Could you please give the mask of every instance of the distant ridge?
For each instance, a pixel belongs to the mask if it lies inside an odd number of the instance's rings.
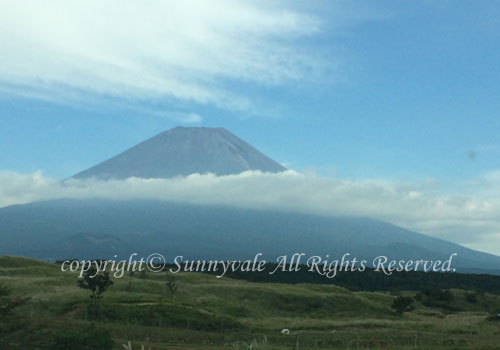
[[[276,262],[276,257],[304,253],[308,256],[317,255],[329,260],[340,259],[344,253],[350,253],[350,258],[365,259],[370,262],[377,256],[386,256],[390,260],[445,260],[455,253],[459,254],[453,259],[453,267],[459,272],[500,274],[500,257],[466,248],[459,245],[407,230],[378,220],[356,217],[327,217],[315,215],[259,209],[240,208],[233,206],[202,205],[154,200],[59,199],[0,208],[0,254],[24,256],[46,260],[56,260],[72,258],[85,259],[91,258],[108,259],[115,255],[126,257],[135,252],[145,257],[154,252],[164,254],[170,262],[175,256],[183,256],[187,259],[228,260],[250,259],[261,252],[267,262]]]
[[[148,178],[168,178],[189,175],[195,173],[213,173],[217,175],[237,174],[249,170],[259,170],[265,172],[280,172],[286,170],[285,168],[224,128],[192,127],[177,127],[161,133],[95,166],[76,174],[73,178],[123,179],[131,177]]]

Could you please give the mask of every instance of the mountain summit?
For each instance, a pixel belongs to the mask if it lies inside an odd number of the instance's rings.
[[[237,174],[247,170],[259,170],[265,172],[280,172],[286,170],[285,168],[224,128],[190,127],[177,127],[161,133],[123,152],[118,155],[73,176],[73,178],[123,179],[131,177],[150,178],[167,178],[179,176],[184,176],[195,173],[213,173],[219,175]]]

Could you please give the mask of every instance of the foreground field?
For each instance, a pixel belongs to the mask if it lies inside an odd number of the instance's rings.
[[[105,337],[110,337],[114,344],[113,349],[124,349],[123,345],[130,341],[133,349],[170,349],[375,349],[500,349],[500,322],[491,316],[500,311],[500,296],[484,293],[474,293],[473,299],[468,291],[452,290],[453,301],[429,307],[417,301],[414,310],[399,316],[390,307],[396,295],[380,292],[354,292],[335,286],[296,284],[255,283],[218,278],[201,274],[176,274],[173,283],[172,275],[164,272],[129,275],[113,280],[114,284],[105,292],[98,314],[89,313],[89,291],[78,287],[76,274],[61,272],[58,266],[22,258],[2,256],[0,260],[0,284],[11,292],[2,299],[31,296],[30,300],[14,310],[10,316],[2,316],[0,349],[106,349]],[[167,281],[176,285],[175,294],[168,288]],[[283,328],[289,329],[291,334],[280,334]],[[415,292],[403,292],[408,296],[415,296]]]

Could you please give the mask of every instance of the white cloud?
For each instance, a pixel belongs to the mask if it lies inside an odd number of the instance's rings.
[[[46,199],[65,198],[103,198],[122,199],[147,198],[206,204],[226,204],[252,208],[290,210],[325,215],[347,215],[366,216],[390,222],[420,232],[443,238],[478,249],[498,254],[500,249],[500,197],[496,194],[500,193],[500,172],[490,173],[479,179],[475,187],[474,195],[454,195],[436,194],[435,180],[412,185],[389,181],[364,180],[352,181],[319,176],[312,173],[300,174],[292,171],[275,174],[247,172],[238,175],[220,176],[194,174],[190,176],[170,179],[146,179],[132,178],[121,181],[89,181],[73,180],[62,185],[58,181],[45,178],[38,172],[33,174],[20,174],[0,172],[0,206]]]
[[[3,1],[0,17],[0,91],[53,101],[62,101],[66,103],[94,95],[129,100],[171,100],[185,102],[207,103],[231,109],[249,109],[252,102],[246,97],[235,93],[229,86],[235,82],[247,82],[263,85],[279,85],[294,81],[304,82],[321,73],[326,61],[310,51],[301,48],[297,41],[319,32],[320,24],[318,19],[302,10],[294,10],[289,3],[282,2],[217,0],[213,1],[194,0],[104,1],[74,1],[56,0],[45,2],[27,0],[11,2]]]
[[[203,119],[199,114],[195,113],[184,113],[179,116],[179,120],[184,123],[200,123]]]

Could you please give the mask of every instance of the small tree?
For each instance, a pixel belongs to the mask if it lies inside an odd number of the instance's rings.
[[[147,273],[146,269],[141,269],[140,271],[139,269],[138,277],[142,279],[146,279],[147,277]]]
[[[129,278],[127,287],[127,291],[129,291],[129,293],[132,289],[132,278],[134,275],[134,271],[132,270],[130,271],[129,272]]]
[[[470,293],[466,292],[465,295],[465,300],[469,303],[477,303],[478,299],[477,293],[474,292]]]
[[[94,315],[101,312],[101,301],[103,294],[113,283],[110,278],[109,272],[106,271],[102,273],[97,274],[97,270],[93,267],[86,271],[83,275],[82,279],[78,280],[78,285],[80,288],[87,289],[91,291],[89,308]]]
[[[459,310],[452,303],[455,297],[453,293],[449,290],[444,290],[436,288],[426,288],[417,294],[415,298],[423,304],[424,306],[436,308],[441,308],[445,310]]]
[[[177,285],[176,280],[174,276],[169,275],[167,278],[167,280],[166,285],[169,291],[170,295],[171,298],[173,299],[177,291]]]
[[[414,307],[413,308],[414,299],[410,297],[400,296],[398,296],[393,302],[391,306],[391,308],[401,316],[402,316],[404,312],[411,311]]]

